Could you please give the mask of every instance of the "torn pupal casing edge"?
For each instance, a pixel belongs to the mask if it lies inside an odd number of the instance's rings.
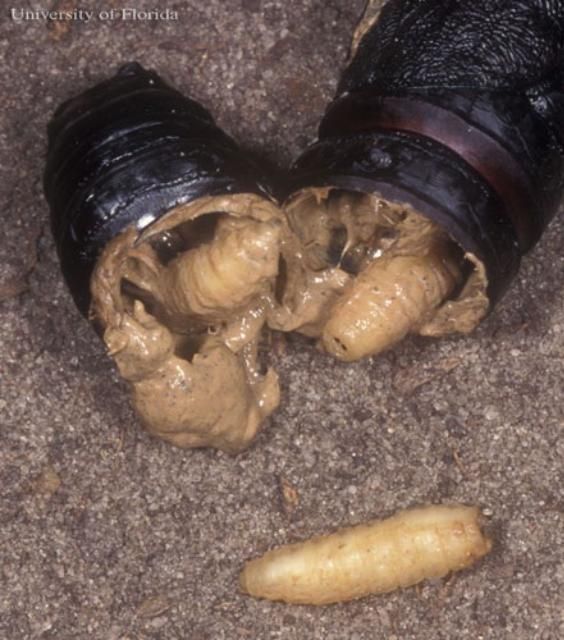
[[[49,125],[47,164],[44,176],[44,189],[51,213],[51,224],[64,276],[78,307],[85,316],[90,304],[89,281],[98,256],[108,241],[132,224],[141,232],[175,207],[187,204],[202,197],[249,193],[273,200],[271,188],[263,170],[228,136],[216,126],[211,116],[203,107],[166,84],[155,72],[146,70],[137,63],[131,63],[121,68],[116,75],[64,103],[55,113]]]

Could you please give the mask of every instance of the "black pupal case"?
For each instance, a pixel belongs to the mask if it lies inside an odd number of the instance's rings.
[[[169,86],[155,72],[146,70],[136,63],[130,63],[120,69],[114,77],[97,85],[60,106],[49,125],[47,165],[44,177],[44,187],[51,213],[51,222],[64,276],[79,309],[86,315],[90,300],[89,282],[97,258],[107,242],[131,224],[141,231],[174,208],[202,197],[254,192],[270,199],[268,183],[262,171],[214,122],[208,111]]]
[[[518,270],[521,256],[536,243],[561,202],[564,183],[564,0],[389,0],[375,24],[366,32],[341,80],[337,99],[329,106],[319,129],[319,140],[299,158],[292,170],[289,193],[320,185],[380,194],[391,201],[407,203],[445,228],[464,250],[477,256],[486,267],[489,301],[496,303]]]

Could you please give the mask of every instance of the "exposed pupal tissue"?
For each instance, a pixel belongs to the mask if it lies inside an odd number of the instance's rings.
[[[240,577],[240,584],[243,591],[251,596],[297,604],[325,605],[388,592],[414,585],[426,579],[443,577],[451,572],[468,568],[491,550],[492,542],[480,530],[479,511],[477,507],[437,505],[406,510],[384,520],[361,525],[270,551],[263,556],[247,563]]]
[[[146,312],[142,304],[136,301],[132,313],[124,316],[119,328],[111,326],[105,332],[104,339],[112,353],[122,376],[131,383],[133,404],[149,431],[178,446],[185,447],[211,446],[230,452],[237,452],[254,437],[264,417],[256,391],[251,388],[245,369],[237,357],[219,340],[211,338],[205,340],[191,362],[174,354],[175,342],[171,332]],[[276,378],[271,373],[262,385],[274,387],[274,395],[278,395]]]
[[[358,193],[313,189],[300,194],[287,208],[291,227],[300,241],[304,264],[309,275],[298,294],[285,300],[293,307],[292,324],[288,327],[319,338],[324,349],[341,360],[350,361],[377,354],[394,345],[409,333],[429,332],[429,326],[436,326],[436,336],[458,330],[459,326],[475,326],[487,310],[487,298],[481,294],[485,286],[466,289],[449,312],[449,322],[438,324],[435,320],[444,304],[455,296],[457,289],[471,270],[460,249],[441,229],[408,206],[389,202],[377,197]],[[313,300],[315,290],[317,294],[317,315],[304,314],[304,300]],[[307,319],[300,324],[301,315]]]
[[[93,313],[104,330],[104,339],[123,377],[131,383],[134,406],[150,431],[180,446],[213,446],[235,453],[250,444],[261,423],[279,404],[278,376],[271,370],[261,373],[257,357],[259,341],[265,326],[284,331],[296,330],[319,339],[326,350],[342,360],[358,359],[388,349],[408,333],[422,330],[432,324],[437,312],[461,282],[463,255],[437,227],[410,209],[373,196],[328,190],[323,193],[307,193],[289,208],[287,220],[280,209],[256,196],[212,197],[172,211],[142,235],[132,229],[111,240],[99,260],[92,280]]]
[[[104,331],[104,340],[122,375],[131,384],[133,404],[149,431],[179,446],[188,447],[213,446],[229,452],[237,452],[249,444],[263,421],[279,405],[279,389],[277,375],[271,370],[261,375],[257,362],[257,346],[265,321],[265,316],[278,266],[278,250],[281,222],[276,219],[277,210],[254,196],[238,196],[233,198],[211,199],[172,212],[145,237],[131,229],[110,242],[98,262],[92,281],[93,312]],[[177,232],[177,242],[173,252],[178,254],[168,260],[159,255],[159,242],[166,236],[168,243]],[[185,231],[195,246],[186,250],[179,229]],[[213,225],[200,224],[207,214]],[[198,221],[199,226],[185,227],[192,221]],[[199,243],[196,231],[204,229]]]

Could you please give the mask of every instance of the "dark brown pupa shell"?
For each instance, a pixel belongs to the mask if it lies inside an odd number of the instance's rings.
[[[165,83],[155,72],[146,70],[136,62],[122,67],[116,75],[61,105],[50,122],[47,162],[44,178],[44,188],[51,212],[51,222],[63,273],[78,307],[86,315],[90,301],[89,282],[97,257],[105,245],[122,230],[134,224],[140,232],[176,206],[189,203],[201,197],[241,193],[255,193],[270,198],[267,182],[262,171],[232,139],[216,126],[209,112]]]
[[[342,77],[336,100],[330,105],[320,125],[319,140],[296,161],[291,177],[288,193],[311,187],[332,187],[381,195],[388,200],[408,203],[442,227],[467,252],[477,257],[485,266],[488,282],[488,297],[492,305],[500,298],[517,272],[522,255],[536,243],[561,202],[564,182],[564,4],[561,0],[484,0],[479,3],[456,0],[390,0],[383,8],[378,19],[363,36],[354,57]]]

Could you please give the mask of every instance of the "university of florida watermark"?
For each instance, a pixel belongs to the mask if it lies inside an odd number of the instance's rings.
[[[93,10],[74,9],[70,10],[36,10],[20,8],[11,8],[9,11],[11,20],[18,23],[31,22],[83,22],[87,23],[94,20],[103,22],[118,21],[136,21],[140,22],[153,21],[178,21],[178,12],[170,9],[153,9],[145,10],[134,8],[129,8]]]

